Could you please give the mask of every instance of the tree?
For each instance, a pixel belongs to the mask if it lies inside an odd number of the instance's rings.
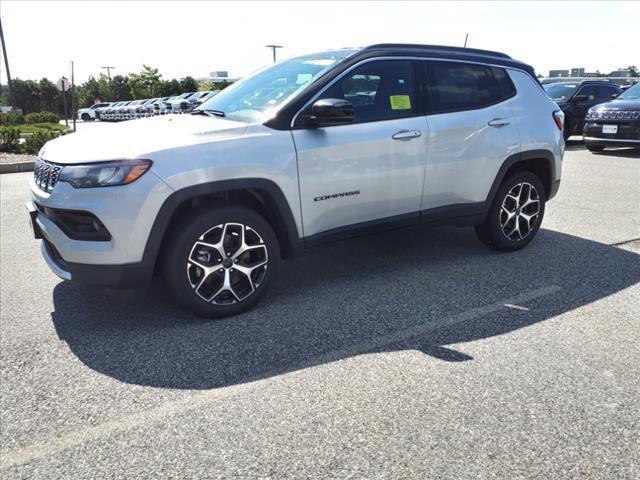
[[[143,65],[143,68],[141,72],[137,74],[130,74],[128,81],[132,96],[135,99],[152,98],[160,95],[162,88],[161,74],[158,73],[158,69]]]
[[[633,65],[634,66],[629,66],[628,69],[632,77],[636,77],[640,76],[639,73],[637,66]]]
[[[22,109],[24,114],[40,111],[40,102],[38,84],[32,80],[22,80],[17,78],[13,80],[13,87],[15,94],[17,108]]]
[[[111,88],[112,90],[112,101],[123,101],[132,99],[132,94],[131,89],[128,82],[128,76],[117,75],[112,78]]]
[[[58,112],[59,101],[58,98],[61,94],[54,83],[50,81],[46,78],[42,78],[38,84],[39,94],[39,110],[41,111]]]
[[[198,84],[196,80],[192,77],[188,76],[183,78],[180,81],[180,85],[182,93],[193,92],[197,91],[198,89]]]
[[[178,95],[182,92],[180,83],[177,79],[173,79],[168,81],[164,81],[162,84],[160,96],[173,96]]]
[[[97,78],[90,76],[88,80],[82,85],[78,87],[78,104],[81,108],[90,106],[94,103],[96,99],[100,99],[102,101],[111,101],[115,99],[107,76],[101,73]]]

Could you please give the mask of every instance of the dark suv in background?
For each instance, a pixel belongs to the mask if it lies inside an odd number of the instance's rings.
[[[609,101],[621,93],[621,88],[616,84],[606,81],[577,81],[573,82],[561,82],[546,84],[543,86],[548,96],[555,101],[565,114],[564,129],[563,133],[566,141],[571,136],[575,134],[581,134],[583,129],[586,115],[589,109],[595,105]]]
[[[640,83],[637,83],[612,101],[595,106],[588,111],[583,132],[585,143],[588,149],[592,151],[602,151],[606,146],[617,147],[633,147],[640,148]]]

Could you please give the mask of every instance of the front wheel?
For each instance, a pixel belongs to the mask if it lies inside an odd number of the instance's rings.
[[[512,175],[503,182],[496,194],[488,215],[483,223],[475,227],[476,234],[483,243],[497,250],[508,251],[517,250],[527,245],[533,238],[539,229],[544,216],[546,196],[542,183],[536,175],[530,172],[519,172]]]
[[[189,215],[174,226],[163,255],[163,274],[166,285],[178,303],[199,316],[215,318],[238,314],[254,306],[265,292],[276,270],[279,257],[279,248],[276,235],[267,221],[254,211],[244,207],[232,205],[222,205],[199,210]]]
[[[91,120],[91,116],[89,114],[85,113],[84,112],[81,116],[81,120],[86,121],[87,121]]]

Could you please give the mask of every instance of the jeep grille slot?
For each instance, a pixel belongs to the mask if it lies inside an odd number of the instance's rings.
[[[57,183],[59,178],[62,167],[46,161],[39,157],[36,160],[34,167],[34,181],[40,189],[46,192],[51,192]]]

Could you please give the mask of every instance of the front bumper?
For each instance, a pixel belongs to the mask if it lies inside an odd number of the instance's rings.
[[[41,241],[41,252],[45,261],[54,274],[64,280],[73,281],[87,285],[99,286],[120,289],[145,287],[150,281],[154,271],[154,263],[150,258],[137,263],[118,265],[99,265],[77,264],[64,261],[53,245],[46,239]]]
[[[157,252],[146,250],[151,228],[161,206],[173,190],[151,171],[134,182],[126,186],[88,189],[75,189],[66,183],[58,182],[50,193],[41,190],[32,178],[30,182],[32,202],[39,206],[29,208],[35,236],[43,239],[43,257],[53,272],[62,278],[89,284],[117,287],[129,287],[146,282],[151,276]],[[96,216],[110,234],[110,239],[78,239],[66,231],[59,218],[49,217],[47,209],[86,212]]]
[[[629,119],[605,119],[603,120],[600,119],[596,120],[587,120],[583,129],[583,137],[586,144],[593,145],[621,147],[640,147],[640,121]],[[618,131],[614,134],[607,134],[603,133],[603,127],[616,125]]]

